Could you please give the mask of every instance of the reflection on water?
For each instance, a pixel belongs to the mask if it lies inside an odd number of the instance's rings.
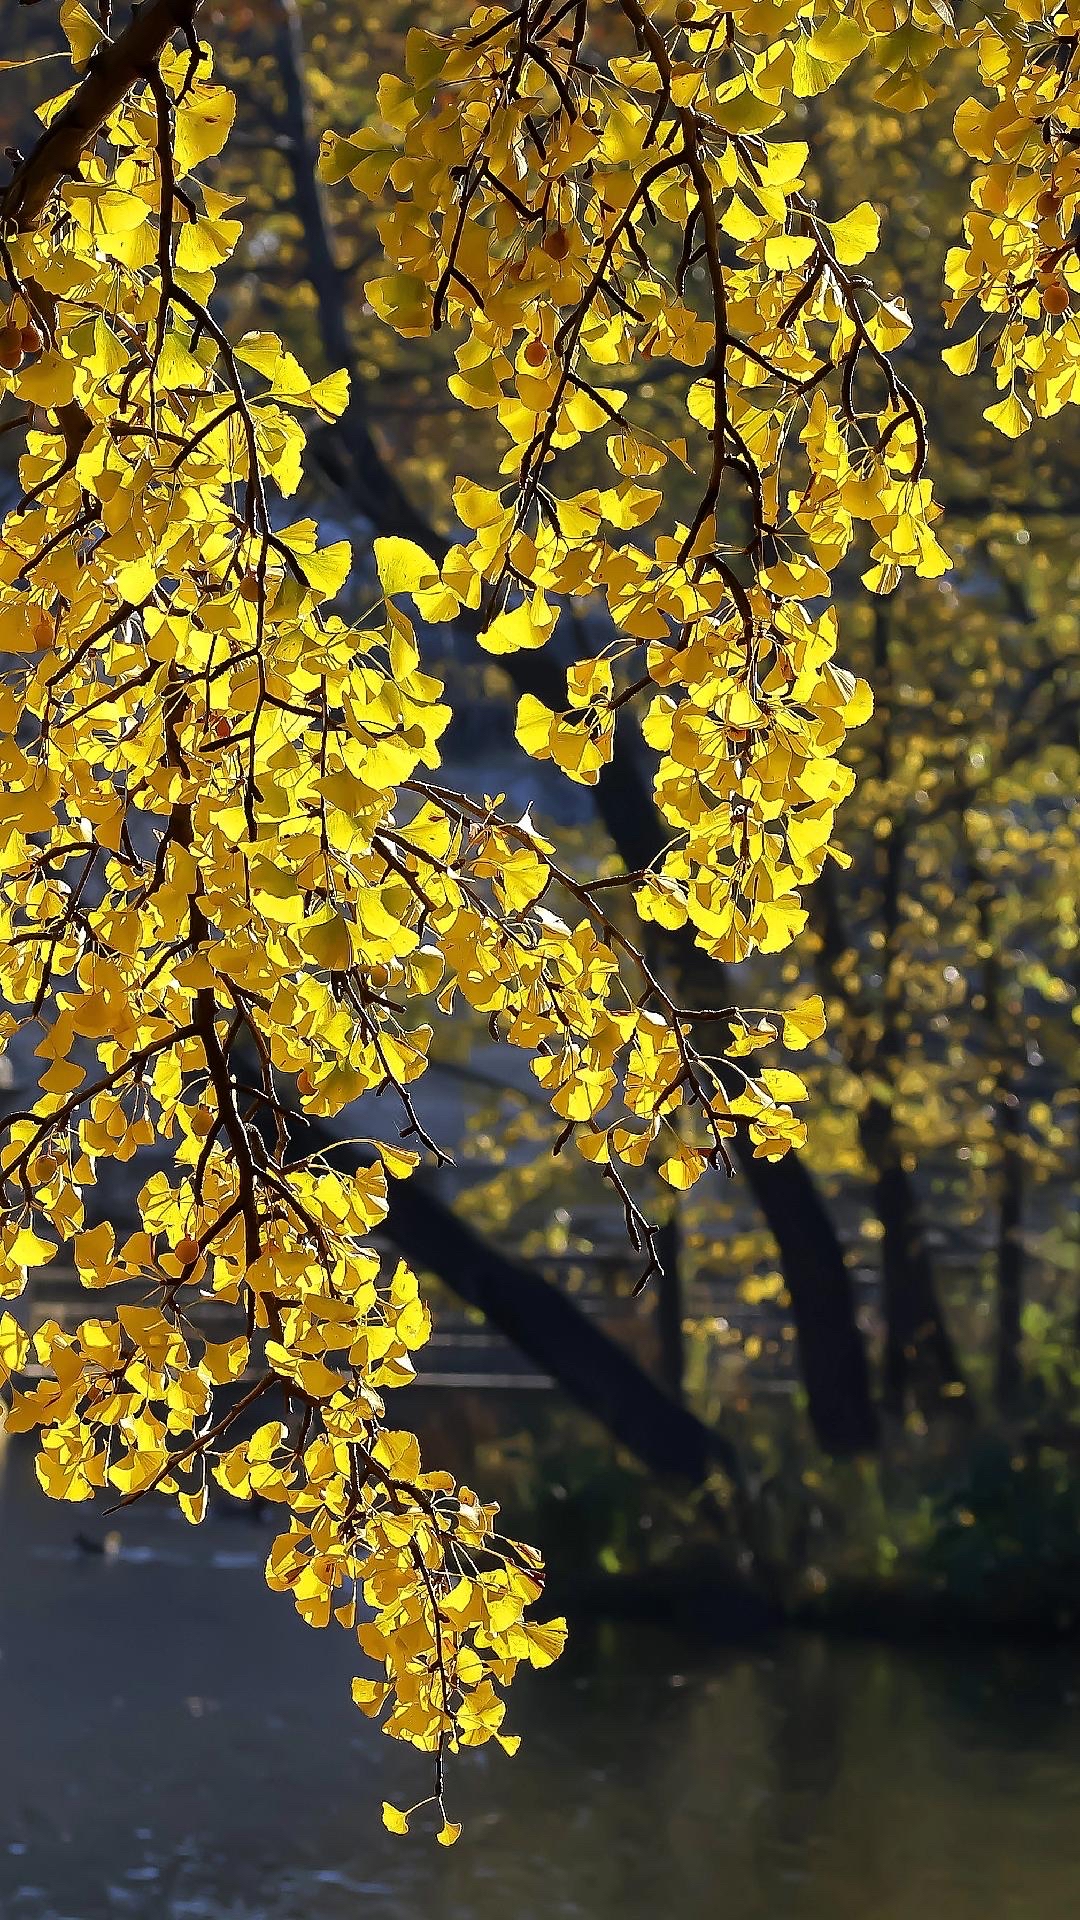
[[[194,1529],[158,1510],[126,1515],[119,1553],[95,1555],[71,1546],[78,1527],[100,1541],[104,1525],[41,1500],[21,1449],[0,1460],[0,1916],[15,1920],[496,1920],[960,1920],[1074,1920],[1080,1891],[1080,1664],[1060,1650],[960,1647],[914,1652],[795,1636],[749,1651],[694,1647],[662,1632],[579,1626],[561,1668],[520,1683],[511,1715],[526,1740],[516,1760],[473,1755],[455,1764],[450,1809],[467,1830],[451,1854],[422,1837],[395,1841],[377,1823],[381,1797],[404,1804],[421,1794],[421,1760],[381,1739],[348,1703],[353,1648],[343,1632],[311,1633],[260,1580],[268,1534],[245,1518]]]

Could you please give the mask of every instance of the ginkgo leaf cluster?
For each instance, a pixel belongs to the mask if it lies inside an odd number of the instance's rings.
[[[440,1807],[445,1753],[505,1735],[503,1690],[520,1664],[554,1659],[565,1629],[529,1617],[544,1588],[539,1556],[500,1534],[495,1509],[422,1462],[414,1437],[387,1423],[386,1394],[409,1381],[431,1325],[414,1276],[371,1244],[386,1211],[386,1179],[407,1176],[428,1139],[412,1099],[436,1025],[464,1001],[530,1060],[559,1132],[612,1186],[652,1271],[655,1235],[634,1194],[648,1158],[677,1192],[722,1167],[740,1129],[765,1158],[802,1143],[800,1076],[748,1057],[774,1039],[798,1050],[822,1029],[819,1000],[784,1014],[678,1005],[651,959],[650,926],[689,926],[704,953],[727,962],[783,950],[799,932],[849,788],[844,739],[872,713],[871,690],[839,663],[833,581],[856,551],[870,591],[946,571],[922,411],[896,360],[910,321],[867,277],[881,218],[868,202],[826,221],[805,186],[810,153],[788,116],[862,58],[880,70],[879,99],[897,111],[926,104],[940,55],[976,50],[988,99],[960,113],[957,138],[981,162],[962,246],[949,262],[950,316],[979,301],[1004,395],[987,416],[1007,433],[1073,397],[1076,7],[1015,0],[969,30],[939,0],[661,5],[649,0],[542,0],[479,8],[446,36],[413,27],[371,124],[325,141],[323,173],[378,202],[385,268],[366,287],[372,310],[405,337],[452,331],[454,402],[493,415],[505,446],[498,486],[462,475],[452,493],[457,538],[441,565],[399,537],[376,542],[377,589],[358,620],[334,610],[354,555],[293,512],[310,420],[334,421],[350,400],[342,372],[313,381],[276,335],[226,329],[214,287],[242,232],[240,206],[199,171],[225,148],[235,109],[190,5],[148,0],[125,27],[63,5],[72,71],[0,201],[0,399],[19,446],[19,495],[0,532],[0,990],[5,1040],[30,1030],[41,1067],[34,1096],[0,1127],[0,1297],[70,1246],[84,1287],[119,1303],[70,1330],[0,1321],[11,1431],[40,1430],[39,1479],[53,1497],[173,1495],[192,1522],[205,1513],[210,1482],[286,1509],[267,1575],[312,1625],[343,1624],[375,1670],[355,1683],[357,1705],[433,1757]],[[589,882],[571,874],[530,819],[438,779],[449,706],[414,623],[468,618],[491,656],[555,647],[561,607],[576,598],[603,614],[603,644],[567,667],[565,704],[522,696],[517,741],[585,786],[602,778],[626,710],[637,709],[670,842],[655,868]],[[393,1114],[351,1175],[296,1143],[300,1116],[332,1120],[368,1093]],[[156,1156],[127,1237],[88,1222],[88,1195],[114,1162]],[[635,370],[657,355],[683,370],[682,430],[663,438],[638,413]],[[594,450],[595,484],[563,483],[579,450]],[[233,1315],[226,1336],[211,1336],[205,1306]]]

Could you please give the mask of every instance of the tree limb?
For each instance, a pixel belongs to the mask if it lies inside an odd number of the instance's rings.
[[[77,174],[80,157],[127,94],[159,56],[174,33],[180,29],[194,45],[194,22],[204,0],[148,0],[114,41],[103,41],[89,63],[87,72],[63,111],[44,131],[26,158],[18,165],[0,203],[3,219],[22,233],[35,227],[52,192],[63,179]]]

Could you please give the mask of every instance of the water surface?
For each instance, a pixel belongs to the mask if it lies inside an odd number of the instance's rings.
[[[0,1913],[4,1920],[601,1920],[1068,1920],[1080,1912],[1080,1663],[1060,1649],[954,1646],[908,1651],[795,1634],[752,1649],[712,1649],[660,1631],[579,1625],[560,1668],[519,1682],[510,1718],[525,1739],[518,1757],[471,1755],[454,1765],[450,1811],[467,1829],[449,1854],[425,1835],[396,1841],[378,1823],[381,1797],[405,1804],[422,1794],[422,1759],[381,1739],[348,1703],[354,1646],[341,1630],[313,1633],[261,1581],[269,1531],[243,1518],[192,1529],[163,1509],[125,1514],[121,1551],[111,1558],[74,1547],[76,1530],[100,1540],[104,1526],[76,1508],[48,1506],[29,1481],[26,1454],[12,1446],[0,1461]]]

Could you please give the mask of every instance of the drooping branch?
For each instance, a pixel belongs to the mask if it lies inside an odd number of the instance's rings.
[[[865,1352],[855,1315],[853,1287],[837,1232],[815,1183],[794,1151],[777,1163],[757,1157],[741,1129],[731,1147],[776,1242],[793,1309],[809,1414],[819,1441],[829,1451],[846,1454],[872,1449],[878,1437]],[[282,24],[274,40],[289,117],[290,142],[287,154],[309,277],[315,290],[327,361],[349,368],[350,405],[337,430],[348,457],[343,487],[353,507],[371,521],[376,533],[417,539],[437,563],[444,559],[451,543],[419,513],[383,459],[363,418],[365,382],[346,326],[341,281],[324,200],[314,176],[300,24],[293,0],[281,0]],[[592,790],[597,813],[629,872],[643,871],[658,863],[671,836],[660,817],[627,715],[614,734],[611,761]],[[557,649],[565,624],[554,646],[502,655],[500,663],[518,694],[532,694],[554,710],[564,701],[567,648]],[[702,1006],[737,998],[722,966],[706,957],[687,928],[663,936],[686,1000],[700,993]],[[462,609],[456,624],[462,634],[477,633],[483,619]]]

